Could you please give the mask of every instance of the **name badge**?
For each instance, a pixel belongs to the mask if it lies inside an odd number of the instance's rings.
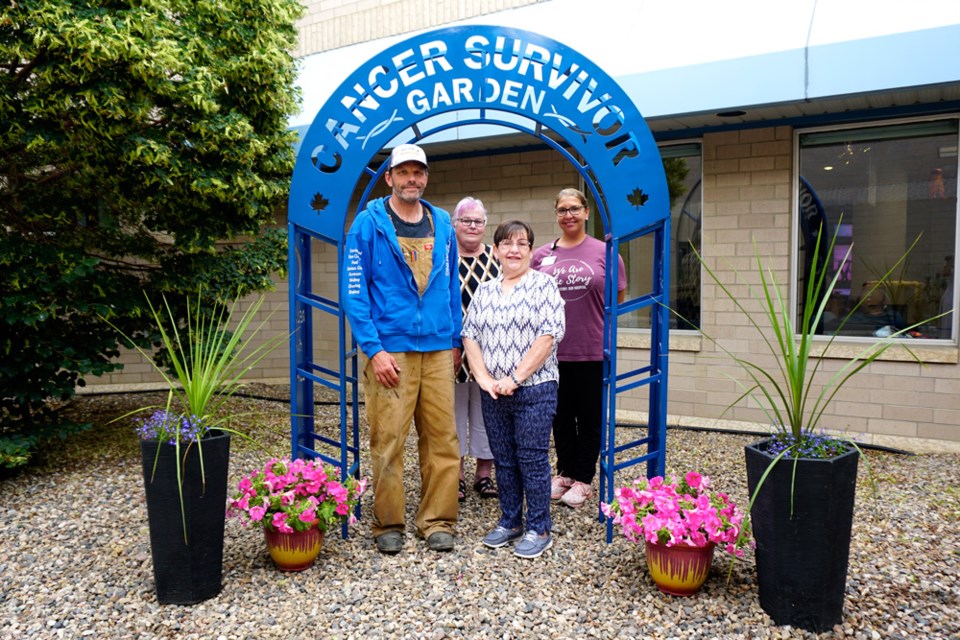
[[[541,266],[548,266],[552,265],[556,262],[557,256],[551,255],[542,259]]]

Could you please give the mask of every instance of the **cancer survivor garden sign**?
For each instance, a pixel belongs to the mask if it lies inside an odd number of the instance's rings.
[[[332,238],[342,236],[344,216],[358,179],[381,149],[402,142],[429,142],[429,135],[465,124],[498,125],[526,132],[568,153],[571,160],[597,189],[598,203],[608,210],[614,233],[627,233],[669,216],[668,196],[660,156],[653,138],[635,105],[616,82],[588,59],[563,44],[535,33],[492,26],[442,28],[401,42],[360,65],[329,98],[304,136],[293,177],[289,213],[291,222]]]

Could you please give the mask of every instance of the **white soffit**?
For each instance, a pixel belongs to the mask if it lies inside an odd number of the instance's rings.
[[[718,111],[763,107],[762,119],[828,113],[832,107],[846,112],[855,107],[847,100],[865,101],[864,108],[948,99],[960,77],[960,0],[786,0],[732,0],[723,4],[708,0],[591,0],[588,11],[581,0],[549,0],[538,4],[482,16],[459,24],[491,24],[537,32],[571,46],[601,66],[623,86],[645,117],[657,120],[653,130],[709,126]],[[412,33],[303,57],[298,81],[303,93],[302,112],[290,119],[291,126],[308,126],[328,98],[356,67],[392,44],[410,37]],[[867,94],[880,93],[872,105]],[[888,95],[897,88],[899,97]],[[697,113],[705,114],[698,124]]]

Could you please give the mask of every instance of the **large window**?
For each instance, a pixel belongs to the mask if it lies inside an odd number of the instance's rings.
[[[701,146],[698,142],[660,147],[671,199],[672,226],[672,241],[670,249],[670,281],[669,304],[676,313],[671,315],[670,328],[698,330],[700,322],[700,264],[691,248],[700,249],[701,217],[701,181],[702,175]],[[628,273],[628,299],[650,292],[654,268],[652,264],[653,240],[651,236],[645,236],[620,248]],[[639,312],[619,317],[620,328],[650,328],[650,309],[645,309]]]
[[[922,321],[954,307],[957,230],[958,120],[951,119],[908,123],[877,127],[799,133],[798,276],[801,284],[799,305],[803,304],[802,284],[813,269],[826,268],[831,275],[841,268],[842,256],[852,247],[851,258],[842,273],[819,332],[856,336],[872,336],[920,323],[912,338],[953,339],[954,314],[928,323]],[[819,260],[820,265],[813,265],[813,247],[822,223],[828,235],[839,234],[834,254]],[[839,321],[863,298],[863,304],[842,327]],[[916,239],[917,243],[904,262],[892,268]],[[868,294],[872,286],[893,268],[886,282]]]

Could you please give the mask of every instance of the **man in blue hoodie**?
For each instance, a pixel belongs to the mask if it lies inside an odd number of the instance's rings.
[[[417,428],[421,482],[421,499],[415,522],[417,532],[433,551],[452,551],[458,505],[459,449],[455,425],[453,371],[460,366],[462,316],[459,285],[457,246],[449,214],[421,199],[429,178],[425,152],[417,145],[405,144],[394,147],[385,179],[393,194],[373,201],[356,217],[347,235],[341,281],[341,299],[354,336],[368,360],[363,373],[366,411],[370,429],[374,508],[373,533],[378,551],[388,554],[398,553],[404,545],[405,492],[403,482],[403,454],[412,419]]]

